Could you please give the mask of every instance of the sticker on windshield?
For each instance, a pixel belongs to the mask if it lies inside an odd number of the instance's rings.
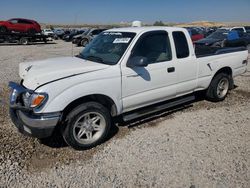
[[[121,36],[122,34],[123,33],[115,32],[104,32],[104,35],[117,35]]]
[[[112,42],[115,43],[128,43],[129,42],[131,38],[117,38]]]

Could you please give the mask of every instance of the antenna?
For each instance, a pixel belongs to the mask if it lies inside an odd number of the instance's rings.
[[[72,57],[74,57],[74,44],[72,42],[72,46],[71,53]],[[75,14],[74,25],[76,25],[77,21],[77,16],[78,18],[77,14],[78,13]]]

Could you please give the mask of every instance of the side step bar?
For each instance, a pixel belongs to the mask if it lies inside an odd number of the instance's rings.
[[[123,115],[123,119],[124,121],[128,121],[145,116],[156,112],[171,108],[175,106],[176,106],[190,102],[195,100],[195,96],[193,95],[185,97],[183,97],[178,99],[172,100],[163,104],[158,105],[154,105],[147,107],[146,107],[141,110],[137,110],[131,113],[126,113]]]

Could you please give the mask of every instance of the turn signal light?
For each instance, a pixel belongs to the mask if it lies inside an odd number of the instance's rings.
[[[36,94],[32,96],[31,107],[33,108],[38,106],[41,105],[45,98],[45,96],[44,95]]]

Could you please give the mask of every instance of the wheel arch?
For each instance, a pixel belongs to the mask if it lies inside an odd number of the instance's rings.
[[[77,99],[73,101],[65,107],[63,111],[63,115],[64,117],[73,109],[77,106],[86,102],[97,102],[101,104],[107,108],[109,108],[108,109],[110,113],[113,117],[117,115],[118,113],[117,107],[115,103],[111,98],[106,95],[100,94],[92,94],[90,95],[84,96]]]
[[[234,87],[233,72],[231,67],[227,66],[225,67],[223,67],[218,70],[214,75],[212,79],[213,80],[215,76],[216,76],[221,73],[224,73],[230,76],[230,89],[233,89]]]

